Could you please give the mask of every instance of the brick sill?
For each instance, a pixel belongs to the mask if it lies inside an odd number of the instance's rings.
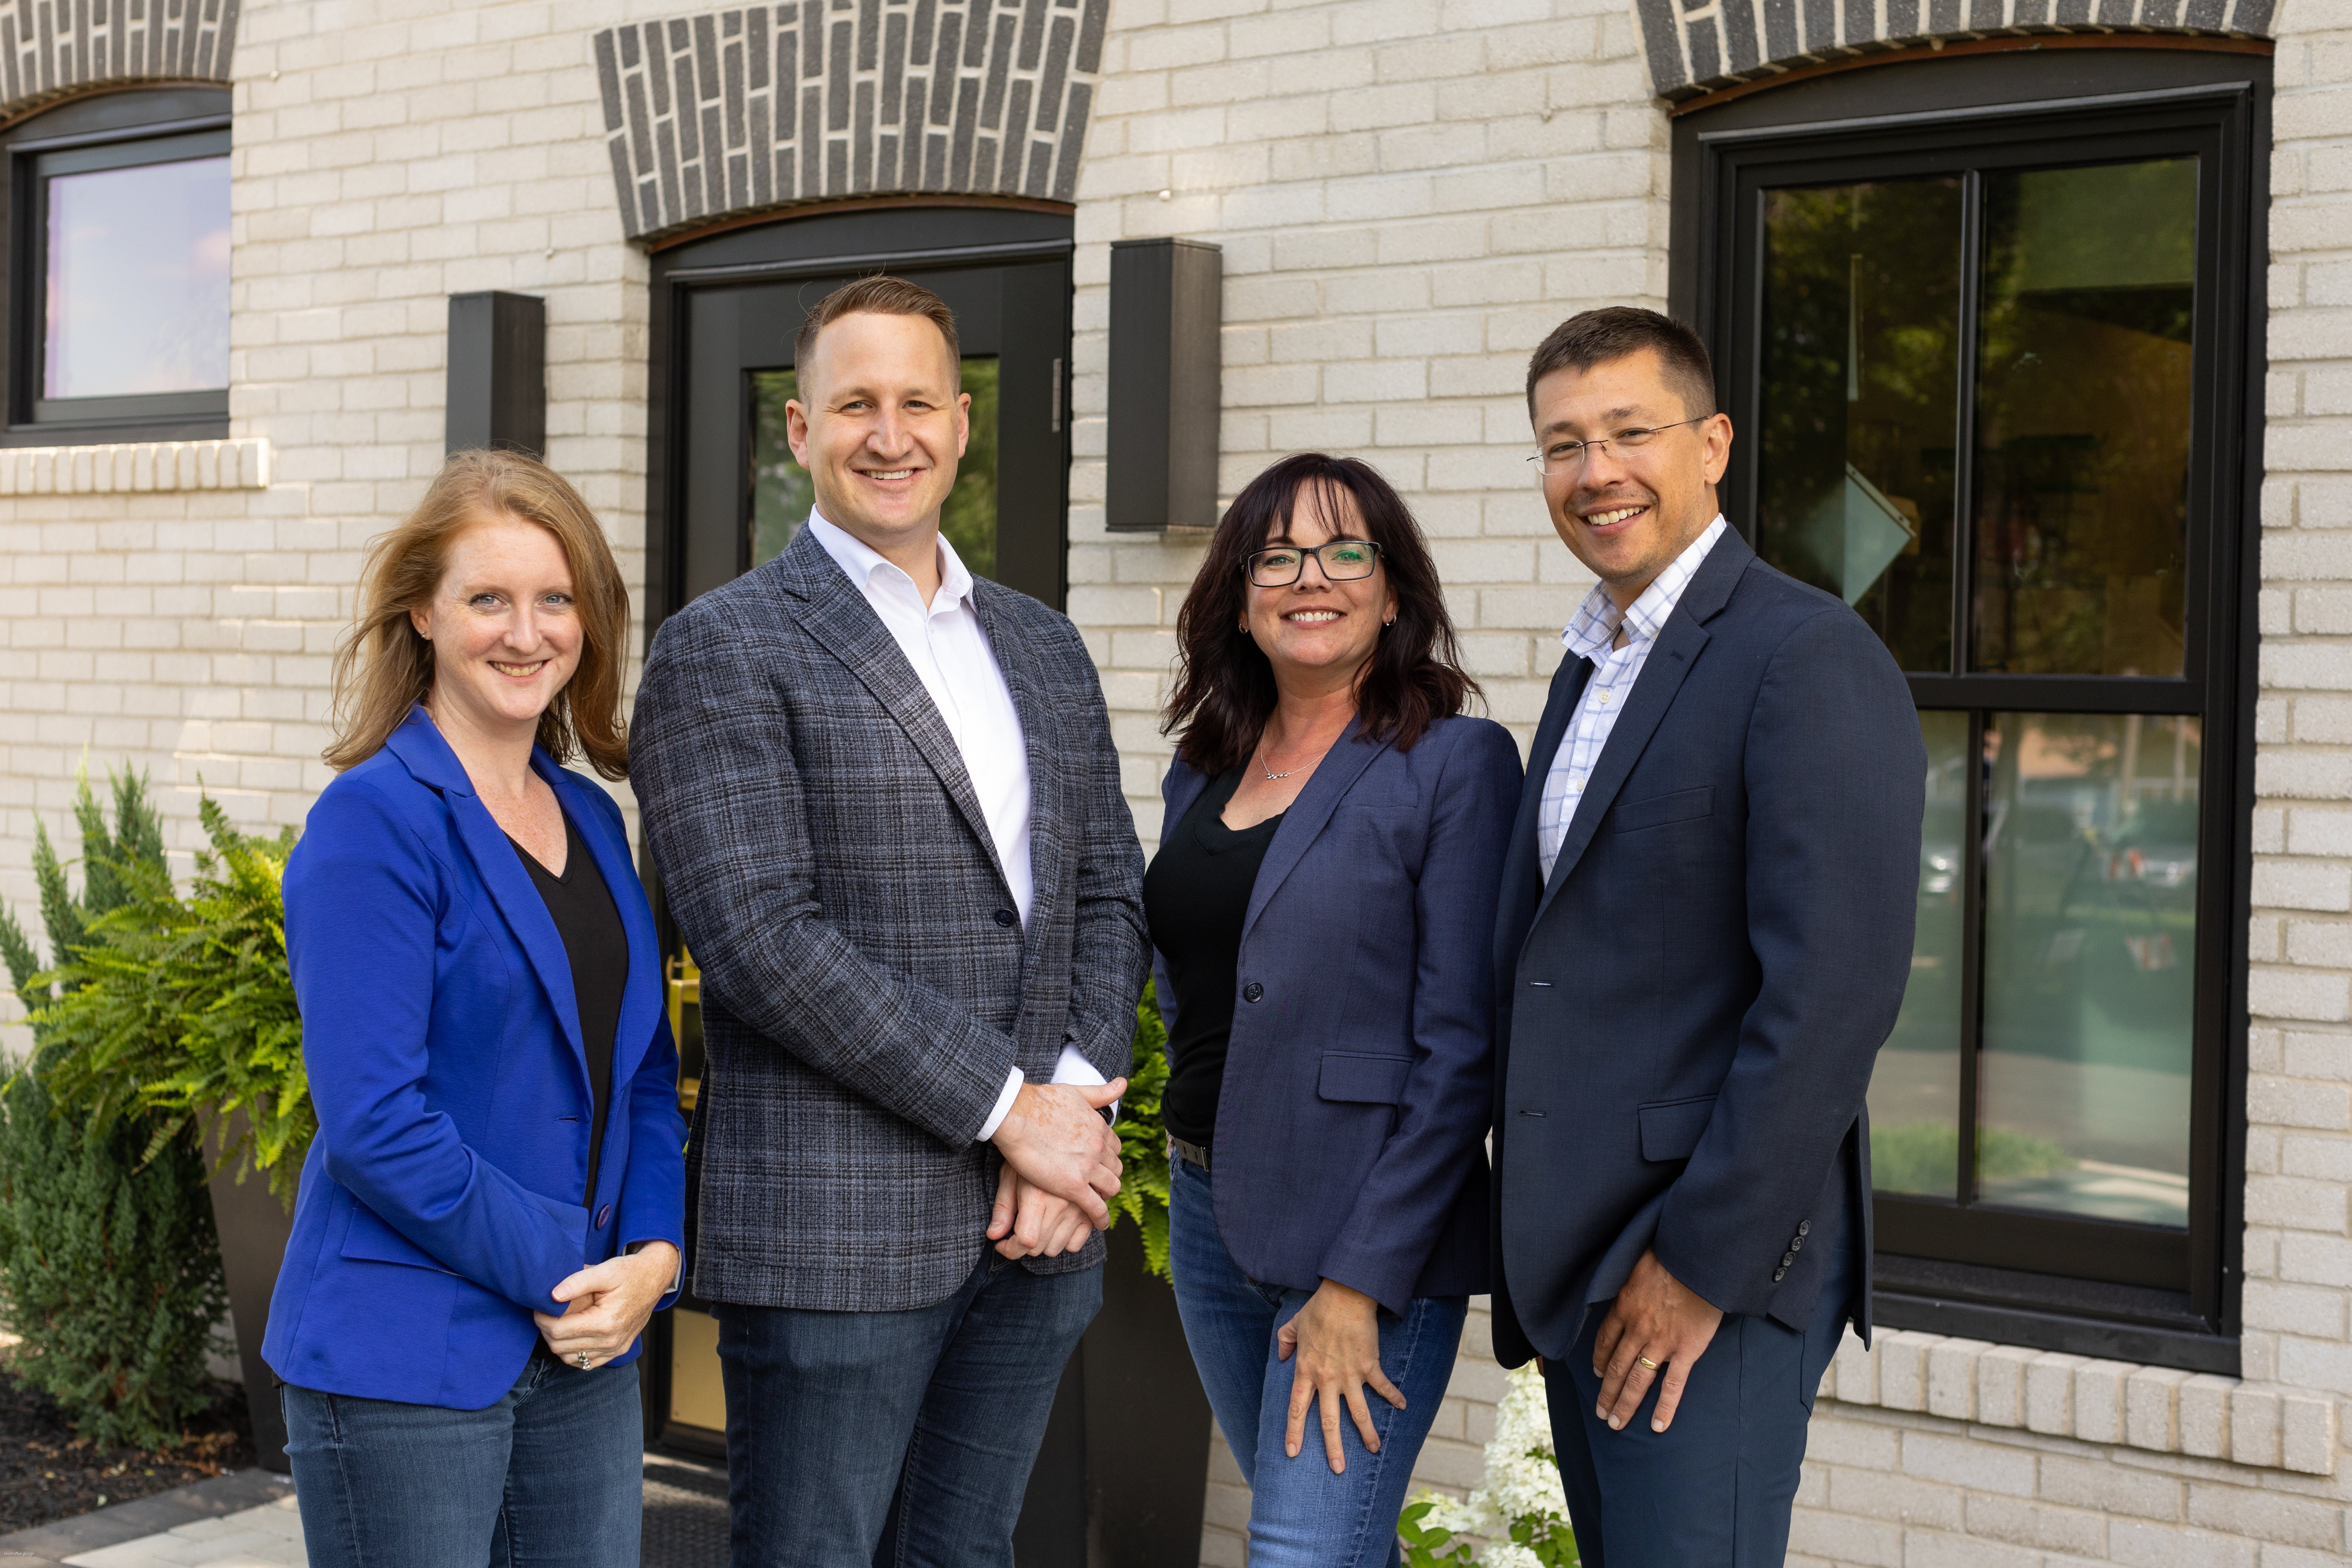
[[[0,496],[189,491],[267,488],[271,450],[266,437],[0,448]]]
[[[1978,1424],[2320,1476],[2336,1474],[2337,1438],[2336,1402],[2326,1394],[2232,1378],[1896,1329],[1880,1332],[1867,1350],[1849,1332],[1823,1381],[1820,1394],[1838,1403],[1927,1414]]]

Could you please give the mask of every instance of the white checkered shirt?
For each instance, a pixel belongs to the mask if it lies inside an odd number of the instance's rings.
[[[1669,564],[1621,616],[1603,584],[1595,584],[1560,635],[1570,655],[1595,664],[1545,778],[1538,824],[1540,869],[1547,883],[1589,779],[1625,703],[1630,699],[1650,651],[1688,584],[1727,525],[1719,513],[1708,528]],[[1622,621],[1628,640],[1622,649],[1612,647]]]

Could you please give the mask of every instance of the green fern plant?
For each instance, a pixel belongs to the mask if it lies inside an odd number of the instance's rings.
[[[1121,1187],[1112,1203],[1114,1226],[1122,1214],[1139,1227],[1150,1272],[1168,1280],[1170,1176],[1161,1102],[1169,1074],[1166,1035],[1152,983],[1148,983],[1135,1007],[1136,1020],[1129,1086],[1120,1104],[1118,1124],[1121,1143]]]

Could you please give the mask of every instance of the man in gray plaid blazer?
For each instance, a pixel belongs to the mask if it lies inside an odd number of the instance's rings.
[[[1101,1227],[1117,1184],[1117,1142],[1102,1114],[1120,1091],[1149,948],[1140,900],[1141,861],[1094,665],[1066,618],[1022,595],[970,575],[938,527],[969,428],[951,314],[927,289],[878,277],[845,287],[819,305],[802,330],[790,437],[814,481],[816,510],[782,555],[671,616],[650,652],[633,724],[632,776],[669,906],[700,967],[706,1062],[690,1145],[698,1205],[689,1234],[696,1291],[716,1304],[727,1401],[734,1567],[867,1568],[873,1562],[1011,1568],[1011,1536],[1064,1363],[1100,1303]]]

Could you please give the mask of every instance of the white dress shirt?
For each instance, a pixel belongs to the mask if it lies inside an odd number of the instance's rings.
[[[1031,784],[1021,719],[971,598],[972,578],[944,535],[938,539],[940,584],[928,605],[908,574],[813,510],[807,525],[824,549],[857,587],[899,647],[943,721],[964,765],[1024,927],[1034,896],[1031,838]],[[1064,1046],[1052,1081],[1098,1086],[1106,1079],[1075,1047]],[[992,1139],[1025,1079],[1015,1067],[976,1141]]]
[[[1647,658],[1687,584],[1728,525],[1719,513],[1706,530],[1671,562],[1621,616],[1603,584],[1596,584],[1565,627],[1560,638],[1570,654],[1595,664],[1546,775],[1539,805],[1538,845],[1542,879],[1548,882],[1589,780],[1622,708],[1631,696]],[[1621,626],[1628,640],[1622,648],[1613,647]]]

